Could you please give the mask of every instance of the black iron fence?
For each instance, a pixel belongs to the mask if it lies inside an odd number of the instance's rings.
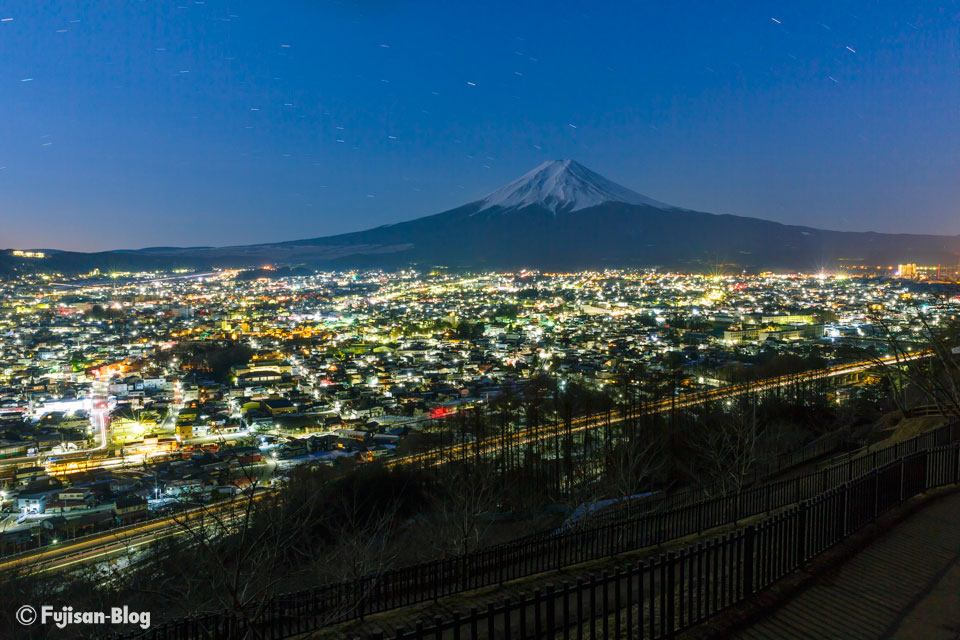
[[[621,628],[636,636],[641,622],[648,637],[668,637],[760,589],[860,528],[891,507],[924,490],[957,482],[960,424],[953,424],[811,473],[749,489],[739,493],[518,544],[508,544],[457,557],[425,563],[360,579],[277,596],[247,611],[218,613],[168,622],[135,636],[157,639],[233,638],[243,629],[256,629],[256,636],[278,640],[356,618],[634,550],[649,548],[761,514],[771,514],[760,523],[613,574],[534,594],[514,602],[507,601],[448,620],[426,621],[413,630],[393,632],[389,638],[508,638],[515,632],[519,638],[575,637],[582,638],[618,637]],[[595,623],[613,634],[592,630]]]
[[[590,515],[589,521],[591,525],[609,522],[621,522],[640,513],[670,510],[716,498],[721,492],[719,485],[683,488],[669,493],[656,493],[640,498],[621,500]],[[833,453],[844,444],[844,438],[839,432],[833,432],[795,451],[779,454],[774,459],[759,462],[750,469],[748,477],[744,478],[743,486],[750,486],[790,469]],[[863,453],[863,449],[841,456],[844,461]],[[524,538],[532,539],[551,535],[551,532],[541,532]]]
[[[545,639],[670,638],[760,591],[871,522],[897,504],[928,489],[960,482],[960,446],[954,443],[912,453],[819,496],[742,529],[615,571],[545,588],[448,618],[415,622],[410,628],[369,634],[371,640],[469,639],[516,638],[520,640]]]

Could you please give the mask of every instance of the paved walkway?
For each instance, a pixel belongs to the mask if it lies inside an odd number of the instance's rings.
[[[952,493],[927,505],[868,545],[865,549],[768,616],[734,636],[746,640],[775,639],[873,639],[900,638],[911,640],[941,639],[960,640],[960,493]]]

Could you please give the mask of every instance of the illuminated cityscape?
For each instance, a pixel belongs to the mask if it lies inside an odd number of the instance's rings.
[[[506,2],[34,2],[10,0],[0,16],[0,640],[654,640],[960,639],[960,155],[957,7],[921,0],[912,3]]]
[[[116,273],[63,279],[29,275],[4,283],[0,333],[0,424],[3,428],[0,465],[6,486],[3,542],[13,550],[146,515],[187,491],[201,497],[232,488],[244,477],[236,468],[254,462],[268,477],[287,465],[334,464],[339,458],[358,464],[396,456],[405,439],[421,430],[442,429],[443,419],[540,376],[600,390],[615,386],[622,372],[640,366],[651,376],[668,377],[677,394],[697,393],[737,382],[779,360],[793,372],[851,362],[860,349],[888,339],[881,329],[908,336],[920,330],[923,317],[946,323],[960,313],[960,299],[935,285],[921,285],[897,278],[815,274],[691,275],[645,271],[478,273],[347,271],[292,277],[244,277],[248,272],[234,270],[208,274]],[[129,500],[139,500],[138,510],[122,511]]]

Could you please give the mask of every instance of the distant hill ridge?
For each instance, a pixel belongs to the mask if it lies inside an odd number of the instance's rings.
[[[56,252],[32,264],[67,271],[100,269],[249,267],[267,264],[300,267],[399,267],[411,265],[445,265],[453,267],[566,269],[657,266],[699,271],[720,264],[749,270],[780,269],[808,271],[846,265],[884,265],[908,262],[955,265],[960,255],[960,236],[945,236],[830,231],[745,217],[698,212],[659,202],[615,183],[572,160],[548,161],[485,197],[446,212],[358,232],[277,243],[224,247],[162,247],[94,253]],[[0,269],[23,263],[5,252]]]

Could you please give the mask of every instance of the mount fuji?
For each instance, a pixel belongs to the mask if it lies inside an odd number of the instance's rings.
[[[478,212],[494,208],[505,210],[522,208],[530,206],[539,206],[554,213],[576,211],[610,202],[649,206],[661,209],[668,209],[672,207],[646,197],[610,181],[572,160],[557,160],[543,163],[531,171],[480,200]]]
[[[957,264],[960,253],[960,237],[828,231],[753,218],[698,212],[656,201],[613,182],[572,160],[548,161],[487,196],[443,213],[347,234],[276,243],[226,247],[159,248],[86,254],[56,251],[44,265],[61,270],[195,267],[244,267],[265,265],[314,268],[436,266],[501,269],[524,268],[567,270],[586,268],[659,266],[700,272],[723,264],[727,269],[753,271],[771,269],[810,271],[826,267],[906,263]],[[9,251],[0,253],[0,267],[17,263]]]

